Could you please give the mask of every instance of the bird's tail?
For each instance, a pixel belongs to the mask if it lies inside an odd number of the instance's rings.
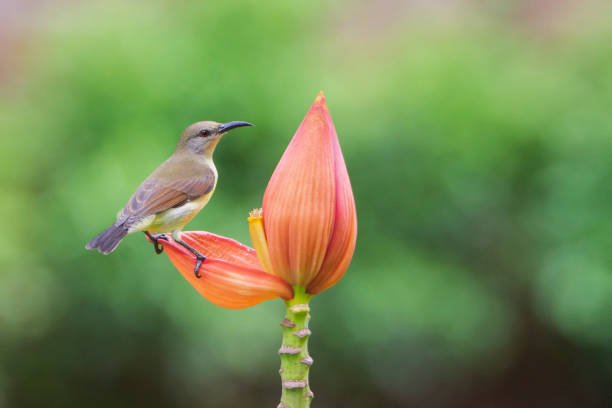
[[[97,249],[101,253],[106,255],[112,252],[126,235],[129,229],[123,225],[112,225],[88,242],[85,248],[90,250]]]

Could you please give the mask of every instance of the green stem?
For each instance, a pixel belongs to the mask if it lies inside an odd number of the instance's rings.
[[[286,302],[286,314],[281,323],[282,329],[282,343],[279,353],[281,361],[281,367],[279,371],[282,382],[282,392],[281,401],[277,408],[308,408],[314,395],[309,386],[308,372],[313,361],[308,352],[308,342],[311,332],[307,325],[310,319],[310,310],[308,305],[311,295],[307,294],[302,286],[294,286],[294,298]]]

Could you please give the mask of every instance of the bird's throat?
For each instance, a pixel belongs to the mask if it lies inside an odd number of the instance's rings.
[[[210,142],[205,148],[202,152],[202,155],[206,158],[212,160],[212,157],[215,149],[221,139],[219,136],[217,139]]]

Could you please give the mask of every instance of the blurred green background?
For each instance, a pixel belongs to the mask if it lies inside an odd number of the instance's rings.
[[[140,235],[130,236],[111,257],[84,250],[84,243],[112,221],[140,181],[171,153],[182,128],[197,120],[248,120],[258,126],[226,137],[215,154],[221,180],[213,200],[188,228],[209,230],[249,243],[246,221],[248,209],[259,206],[267,180],[316,93],[325,90],[353,183],[360,223],[358,245],[351,269],[338,285],[314,299],[311,348],[315,363],[311,372],[316,407],[605,407],[612,403],[612,11],[608,1],[299,1],[153,2],[1,0],[0,5],[0,183],[3,232],[0,237],[0,406],[5,407],[237,407],[275,407],[279,399],[278,355],[283,304],[277,299],[243,311],[226,311],[207,302]]]

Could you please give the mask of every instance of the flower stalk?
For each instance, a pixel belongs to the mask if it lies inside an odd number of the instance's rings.
[[[310,407],[310,402],[314,396],[309,385],[309,369],[313,362],[308,352],[308,340],[311,334],[308,324],[310,319],[310,312],[309,303],[311,295],[307,293],[303,287],[294,286],[294,298],[285,302],[286,306],[286,315],[281,322],[282,332],[282,342],[279,352],[281,363],[280,373],[282,388],[281,401],[277,408],[303,408]]]

